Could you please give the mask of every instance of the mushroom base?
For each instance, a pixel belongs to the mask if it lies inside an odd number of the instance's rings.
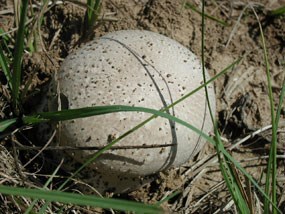
[[[78,185],[78,189],[86,194],[93,194],[104,195],[109,193],[113,193],[117,194],[122,193],[127,193],[135,190],[149,183],[157,178],[157,174],[150,175],[146,176],[137,176],[126,174],[124,174],[112,171],[104,172],[105,171],[100,172],[91,168],[87,167],[81,171],[78,175],[76,184]],[[69,172],[75,172],[82,164],[82,163],[75,161],[73,157],[61,152],[61,154],[57,153],[54,158],[58,160],[64,158],[64,162],[62,168]]]

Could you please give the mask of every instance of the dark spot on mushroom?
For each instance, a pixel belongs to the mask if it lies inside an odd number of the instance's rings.
[[[164,151],[165,153],[165,148],[161,148],[159,152],[161,155]]]
[[[116,139],[116,138],[115,134],[109,134],[107,140],[108,143],[110,143]]]
[[[87,143],[91,141],[91,136],[90,136],[84,141]]]

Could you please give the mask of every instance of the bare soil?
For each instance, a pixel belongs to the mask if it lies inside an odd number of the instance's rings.
[[[206,8],[206,13],[227,23],[227,27],[211,19],[206,19],[205,48],[206,67],[212,76],[218,73],[239,58],[243,57],[240,64],[214,82],[216,95],[217,107],[216,117],[218,121],[220,130],[225,140],[225,147],[231,147],[245,137],[266,126],[271,125],[271,116],[263,51],[258,23],[249,5],[249,1],[207,1]],[[210,213],[221,212],[236,213],[228,191],[219,170],[218,164],[214,161],[215,151],[211,145],[207,145],[194,160],[177,169],[172,169],[159,174],[156,180],[133,192],[114,196],[149,203],[154,203],[175,192],[179,192],[176,196],[163,204],[166,213]],[[201,57],[201,15],[183,5],[186,1],[200,8],[200,1],[140,0],[111,0],[103,2],[100,18],[94,32],[94,37],[99,37],[109,32],[126,29],[141,29],[153,31],[167,36],[179,42],[187,47],[197,55]],[[42,50],[33,54],[26,54],[23,61],[23,69],[25,73],[23,77],[24,85],[33,77],[29,92],[40,92],[54,72],[58,70],[63,59],[75,48],[84,43],[80,39],[85,9],[83,5],[69,1],[53,5],[45,15],[44,23],[41,28]],[[274,17],[269,15],[269,11],[285,4],[284,1],[262,1],[253,5],[259,17],[264,32],[269,59],[274,100],[277,105],[285,75],[284,69],[285,61],[285,16]],[[1,184],[34,186],[43,184],[50,169],[55,167],[50,165],[48,153],[42,154],[26,167],[21,167],[36,154],[20,150],[13,153],[8,140],[2,140],[1,151],[1,158],[5,163],[0,164],[0,180]],[[269,127],[266,131],[262,131],[231,150],[232,154],[264,188],[265,172],[271,137],[271,131]],[[278,207],[285,212],[285,200],[284,193],[285,185],[284,168],[285,140],[285,106],[283,102],[278,138],[279,142],[278,154],[283,155],[278,162]],[[8,118],[11,111],[9,104],[10,98],[5,79],[1,72],[0,77],[0,119]],[[0,209],[7,213],[13,211],[20,214],[23,210],[21,206],[11,205],[14,198],[1,196]],[[0,26],[9,32],[13,27],[13,12],[0,14]],[[257,211],[260,207],[259,203],[263,202],[261,195],[251,186],[246,185],[246,181],[239,172],[241,179],[242,185],[252,190],[254,207]],[[94,213],[102,211],[89,208],[67,207],[66,214],[73,209],[80,213]],[[38,94],[26,100],[27,113],[31,112],[30,106],[38,102]],[[17,139],[22,144],[40,144],[32,141],[33,136],[23,136]],[[0,11],[11,9],[11,3],[4,1],[0,1]],[[17,155],[18,167],[13,162]],[[75,185],[69,188],[70,191],[76,189]],[[89,192],[96,194],[90,186]],[[66,172],[61,172],[64,177]]]

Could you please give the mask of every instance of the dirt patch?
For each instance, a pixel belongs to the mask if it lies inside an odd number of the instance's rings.
[[[227,26],[206,18],[205,56],[207,69],[212,76],[218,73],[239,58],[243,57],[240,64],[214,82],[217,101],[217,116],[221,132],[226,139],[225,146],[230,147],[244,137],[265,126],[270,125],[271,118],[265,67],[259,29],[255,16],[250,9],[244,10],[248,5],[247,1],[241,1],[231,4],[226,1],[211,1],[206,4],[206,12],[210,15],[226,22]],[[168,212],[195,213],[214,213],[217,209],[221,211],[230,202],[230,196],[219,170],[218,164],[214,161],[214,150],[209,144],[196,159],[177,169],[172,169],[159,175],[156,180],[134,192],[116,196],[120,198],[128,198],[149,203],[154,203],[175,192],[179,192],[176,196],[163,205]],[[125,29],[142,29],[157,32],[172,38],[187,47],[197,55],[201,57],[201,15],[184,6],[185,1],[151,0],[136,0],[130,1],[120,0],[104,1],[101,10],[102,17],[93,33],[98,37],[113,31]],[[24,82],[32,81],[29,91],[42,90],[40,86],[46,83],[54,72],[57,71],[63,59],[75,48],[80,45],[80,39],[84,14],[84,6],[68,2],[55,5],[45,14],[45,22],[41,30],[44,48],[41,52],[25,56],[24,63]],[[285,58],[285,39],[284,16],[274,17],[267,15],[269,9],[278,7],[265,1],[255,6],[263,27],[269,59],[273,90],[274,100],[277,104],[285,74],[284,70]],[[270,131],[259,133],[231,151],[233,155],[258,181],[264,174],[270,139]],[[1,73],[0,102],[0,118],[8,117],[10,111],[6,104],[10,99],[6,83]],[[278,177],[278,187],[280,203],[280,207],[284,209],[284,200],[281,196],[284,191],[284,158],[279,160]],[[280,155],[284,155],[284,113],[285,106],[283,103],[280,131],[278,137],[280,144],[278,151]],[[7,30],[11,29],[12,14],[2,15],[0,24]],[[31,100],[28,106],[34,105],[35,97],[28,97],[27,100]],[[202,6],[196,1],[189,1],[198,8]],[[47,155],[41,159],[49,160]],[[227,210],[235,210],[232,206]],[[10,8],[9,5],[2,8]],[[33,175],[37,178],[37,172]],[[262,186],[265,181],[261,181]],[[85,210],[80,210],[83,214]]]

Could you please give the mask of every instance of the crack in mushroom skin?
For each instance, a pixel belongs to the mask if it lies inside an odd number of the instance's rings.
[[[72,53],[64,60],[53,87],[58,84],[59,89],[67,104],[69,109],[91,106],[114,105],[130,105],[158,109],[164,108],[201,85],[203,81],[201,64],[197,57],[189,50],[174,40],[153,32],[136,30],[125,30],[111,33],[88,43]],[[116,146],[137,146],[154,144],[161,145],[171,144],[172,146],[148,149],[132,149],[110,150],[103,154],[93,163],[89,167],[94,169],[108,177],[121,177],[128,174],[129,179],[121,179],[125,185],[130,185],[133,179],[137,185],[139,176],[151,175],[163,170],[181,165],[194,157],[206,142],[191,130],[181,125],[163,118],[158,117],[117,143]],[[149,117],[149,114],[142,112],[120,112],[111,114],[62,122],[60,141],[61,145],[76,146],[105,146],[113,140]],[[166,112],[188,122],[206,133],[210,132],[212,127],[205,96],[203,89]],[[95,152],[83,150],[74,152],[72,156],[76,161],[83,162]],[[215,96],[212,84],[208,86],[212,109],[215,113]],[[117,192],[125,188],[118,188],[119,179],[106,181],[108,188],[115,188]],[[107,185],[103,185],[105,190]]]

